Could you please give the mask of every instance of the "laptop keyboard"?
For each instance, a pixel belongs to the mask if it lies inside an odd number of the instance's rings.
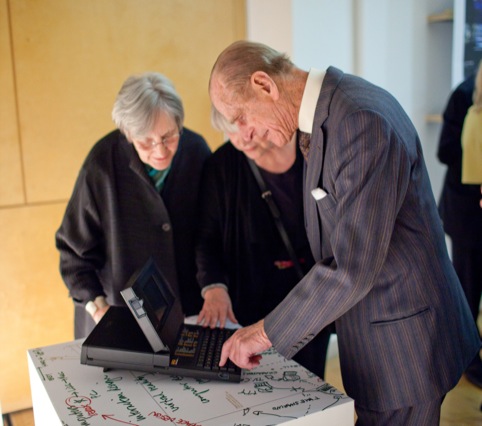
[[[188,358],[192,359],[191,365],[196,368],[204,371],[225,372],[229,373],[240,372],[240,369],[229,359],[224,366],[220,368],[219,364],[223,343],[236,331],[232,329],[225,329],[217,328],[213,329],[195,326],[183,326],[176,350],[174,355],[184,359],[183,363],[185,364]]]
[[[203,330],[203,336],[197,360],[197,367],[215,371],[221,370],[229,371],[229,363],[233,364],[229,360],[224,367],[220,368],[219,365],[223,343],[233,334],[233,330],[216,328],[214,329],[207,328]]]

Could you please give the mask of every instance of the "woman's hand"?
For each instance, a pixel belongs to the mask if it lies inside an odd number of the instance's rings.
[[[218,320],[220,328],[224,328],[227,319],[237,324],[238,322],[233,312],[230,297],[228,293],[224,288],[218,287],[207,290],[204,296],[204,302],[203,307],[198,316],[197,323],[206,327],[208,326],[212,328],[216,327]]]
[[[96,310],[93,315],[93,318],[96,324],[99,323],[100,320],[104,315],[110,307],[110,305],[106,305]]]

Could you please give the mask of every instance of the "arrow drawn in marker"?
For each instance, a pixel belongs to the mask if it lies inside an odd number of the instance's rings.
[[[115,419],[113,416],[115,415],[108,415],[102,414],[102,418],[105,420],[109,419],[120,423],[127,424],[134,426],[138,426],[140,425],[136,425],[130,422],[126,422],[121,420]]]

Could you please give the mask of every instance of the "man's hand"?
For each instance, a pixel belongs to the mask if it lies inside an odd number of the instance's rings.
[[[228,292],[223,288],[218,287],[210,289],[205,293],[204,298],[205,299],[202,310],[199,312],[197,323],[206,327],[208,326],[212,328],[216,327],[218,320],[221,328],[224,328],[227,318],[234,323],[238,324],[238,322],[233,312],[230,298]]]
[[[225,342],[223,346],[219,365],[223,367],[229,358],[237,365],[241,368],[251,369],[259,365],[262,357],[260,353],[270,348],[272,345],[264,330],[264,319],[250,326],[239,329]]]

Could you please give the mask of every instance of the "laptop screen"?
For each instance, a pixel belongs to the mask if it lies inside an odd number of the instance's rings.
[[[165,316],[166,312],[169,308],[168,302],[165,297],[156,284],[154,277],[150,276],[143,287],[142,290],[144,305],[149,305],[149,307],[145,307],[147,314],[152,316],[151,321],[157,330],[162,325],[162,321]]]
[[[167,283],[164,280],[157,269],[153,267],[153,263],[149,263],[148,268],[144,269],[135,282],[132,287],[139,301],[130,304],[135,311],[138,318],[146,314],[154,328],[159,332],[166,320],[175,298]]]
[[[171,350],[175,347],[177,334],[184,320],[181,306],[169,284],[156,266],[152,259],[149,260],[139,273],[134,275],[129,283],[130,288],[120,291],[152,346],[154,350],[159,350],[160,342]],[[151,325],[146,327],[146,323]],[[153,333],[149,332],[150,329]]]

